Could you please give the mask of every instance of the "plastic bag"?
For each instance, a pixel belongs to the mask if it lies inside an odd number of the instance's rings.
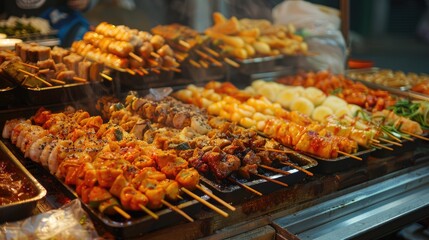
[[[62,207],[58,209],[53,210],[33,216],[24,220],[10,223],[6,223],[0,226],[0,239],[11,240],[17,240],[38,239],[42,240],[47,239],[81,240],[88,239],[99,239],[98,235],[91,221],[81,207],[81,203],[77,198]]]
[[[311,71],[328,70],[337,74],[344,74],[345,66],[347,55],[347,50],[344,38],[339,30],[340,22],[340,18],[335,13],[335,11],[329,8],[313,4],[305,1],[289,0],[279,4],[272,10],[274,24],[293,24],[299,32],[304,38],[309,47],[309,51],[315,55],[298,59],[297,68],[304,70]]]

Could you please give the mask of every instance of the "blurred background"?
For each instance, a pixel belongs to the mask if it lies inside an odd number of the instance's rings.
[[[429,25],[428,0],[349,0],[350,9],[349,58],[373,61],[375,67],[387,68],[408,72],[429,73]],[[278,0],[219,0],[215,1],[193,0],[100,0],[94,9],[84,14],[93,26],[102,21],[106,21],[115,24],[122,24],[142,30],[147,30],[159,24],[180,23],[187,25],[201,31],[212,24],[211,13],[218,10],[228,17],[235,16],[240,17],[272,19],[271,13],[273,7],[282,2]],[[340,0],[311,0],[310,2],[330,7],[336,9],[340,9]]]

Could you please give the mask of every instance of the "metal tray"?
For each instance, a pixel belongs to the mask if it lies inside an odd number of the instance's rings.
[[[116,70],[116,78],[119,82],[121,89],[132,90],[142,90],[152,88],[162,87],[169,86],[176,86],[179,84],[184,84],[175,80],[175,75],[176,75],[174,71],[162,71],[158,74],[151,71],[149,74],[142,76],[138,74],[130,74],[129,72]]]
[[[392,150],[381,148],[377,149],[373,152],[371,154],[372,157],[378,158],[382,158],[394,156],[398,156],[408,152],[412,152],[417,149],[421,142],[425,141],[418,138],[412,137],[413,141],[408,140],[404,139],[401,142],[402,146],[398,146],[390,143],[381,144],[387,147],[394,149]],[[426,137],[429,135],[426,131],[422,136]]]
[[[383,85],[356,78],[350,78],[354,81],[359,82],[370,88],[384,90],[396,95],[399,96],[405,97],[409,99],[414,99],[418,100],[429,101],[429,96],[422,93],[415,92],[411,90],[411,86],[404,85],[396,88],[394,87],[390,87]],[[367,72],[371,73],[372,72],[378,71],[378,68],[370,68],[372,69],[351,70],[349,70],[349,72],[354,71]]]
[[[212,190],[214,194],[226,201],[235,204],[243,202],[257,195],[227,180],[224,180],[220,182],[216,181],[213,177],[208,176],[204,176],[200,179]],[[280,181],[289,185],[290,186],[304,180],[307,175],[303,172],[288,166],[277,164],[272,166],[274,167],[290,173],[288,175],[284,175],[260,168],[258,170],[260,175],[264,175],[274,180]],[[270,193],[285,187],[283,186],[261,178],[253,177],[250,179],[246,179],[235,176],[230,176],[235,180],[263,194]],[[288,155],[292,162],[305,169],[311,171],[314,167],[318,165],[317,161],[307,156],[294,152],[289,154]]]
[[[110,216],[102,214],[97,210],[91,208],[88,204],[82,203],[82,206],[94,222],[99,225],[102,229],[112,233],[115,237],[127,239],[128,238],[135,238],[143,235],[151,231],[165,227],[187,222],[187,220],[182,216],[166,207],[153,212],[159,216],[158,220],[154,219],[143,212],[128,212],[132,218],[127,220],[118,215],[116,216]],[[9,141],[4,139],[0,141],[5,150],[11,156],[25,169],[25,167],[32,169],[34,169],[42,175],[50,179],[50,184],[58,185],[65,195],[70,199],[79,198],[74,190],[56,177],[49,173],[49,170],[40,165],[28,159],[24,158],[22,152]],[[178,202],[170,202],[192,217],[194,215],[202,209],[202,204],[196,200],[192,199],[185,195],[183,195],[183,199]],[[198,191],[192,191],[206,201],[208,201],[209,197]],[[13,211],[18,211],[15,207]],[[46,189],[44,193],[46,194]]]
[[[372,148],[371,149],[361,150],[352,155],[362,158],[362,160],[358,160],[345,155],[343,156],[331,159],[323,158],[315,156],[309,155],[318,161],[318,165],[314,169],[315,172],[325,174],[331,174],[336,172],[345,171],[349,170],[356,167],[362,166],[363,164],[374,150],[376,149]]]
[[[88,97],[94,96],[101,88],[101,83],[85,82],[87,83],[76,83],[54,86],[50,87],[36,88],[18,88],[19,95],[23,97],[24,101],[27,105],[45,105],[63,103],[75,102]]]
[[[11,221],[15,221],[23,219],[30,216],[36,207],[38,201],[42,199],[47,193],[46,189],[34,178],[20,162],[4,144],[0,140],[0,161],[7,161],[8,169],[15,171],[26,181],[28,181],[28,188],[32,188],[35,193],[35,195],[27,199],[0,206],[0,223]]]
[[[282,60],[284,56],[283,55],[279,55],[277,56],[273,56],[261,57],[245,59],[241,60],[237,59],[234,60],[241,66],[237,69],[239,73],[249,75],[257,73],[269,72],[273,72],[278,64],[277,63]]]
[[[226,69],[225,65],[219,66],[217,66],[211,65],[207,68],[202,67],[198,68],[188,63],[186,63],[181,65],[182,74],[181,72],[181,74],[183,78],[192,80],[192,82],[197,84],[214,80],[215,82],[216,80],[220,81],[224,79],[226,75]]]

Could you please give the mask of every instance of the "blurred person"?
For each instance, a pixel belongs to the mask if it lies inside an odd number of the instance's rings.
[[[81,39],[84,33],[89,30],[90,24],[82,14],[83,13],[93,8],[99,0],[9,0],[0,2],[0,16],[2,19],[6,19],[12,16],[19,17],[40,17],[48,20],[52,28],[58,31],[58,38],[59,36],[61,46],[65,47],[69,47],[73,41]]]

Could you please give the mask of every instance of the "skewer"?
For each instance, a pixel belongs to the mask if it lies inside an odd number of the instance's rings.
[[[200,56],[205,59],[208,59],[210,57],[208,55],[197,49],[197,50],[194,51]]]
[[[153,218],[157,220],[159,219],[159,216],[145,206],[141,204],[139,204],[139,207],[149,215]]]
[[[113,80],[111,77],[104,73],[99,73],[101,77],[105,78],[106,80],[111,81]]]
[[[233,211],[237,210],[236,209],[236,208],[229,204],[209,191],[208,191],[201,186],[202,185],[197,184],[196,187],[205,194],[207,195],[221,204]]]
[[[264,165],[258,165],[258,166],[267,170],[268,170],[279,173],[285,175],[290,175],[290,172],[289,172],[279,169]]]
[[[401,138],[405,138],[403,139],[410,141],[414,141],[414,139],[410,137],[403,135],[401,135]]]
[[[144,74],[141,70],[137,69],[134,69],[135,72],[141,76],[145,75]]]
[[[372,145],[379,148],[382,148],[392,151],[395,149],[382,145],[383,144],[379,144],[373,143]]]
[[[38,80],[45,84],[46,85],[50,87],[52,86],[52,84],[41,78],[34,74],[29,72],[22,69],[18,69],[18,71],[19,71],[33,77]]]
[[[42,69],[37,72],[40,74],[44,74],[49,72],[51,70],[47,68],[44,69]]]
[[[87,82],[87,80],[83,78],[79,77],[74,77],[72,78],[74,81],[81,82]]]
[[[220,56],[217,52],[212,49],[205,46],[203,46],[203,49],[207,52],[215,57],[219,57]]]
[[[406,131],[401,131],[404,133],[417,138],[427,141],[429,141],[429,138],[416,134]]]
[[[34,65],[23,62],[21,62],[21,64],[27,67],[32,68],[36,70],[40,70],[38,69],[40,68]]]
[[[51,78],[50,81],[58,84],[62,85],[66,84],[65,81],[60,80]]]
[[[208,67],[208,63],[203,60],[199,60],[199,63],[202,67],[207,69]]]
[[[137,55],[132,52],[130,52],[129,55],[131,57],[140,63],[144,62],[143,61],[143,59]]]
[[[338,150],[337,151],[337,152],[343,155],[353,158],[357,160],[361,160],[363,159],[359,157],[352,154],[349,154],[349,153]],[[372,144],[377,144],[375,143],[374,143]]]
[[[191,65],[192,65],[197,68],[201,68],[201,65],[192,59],[189,60],[189,61]]]
[[[173,70],[172,71],[180,73],[181,71],[181,69],[177,68],[172,68],[169,70]]]
[[[218,208],[212,204],[203,199],[187,189],[183,187],[182,186],[181,190],[196,200],[205,205],[216,212],[224,217],[228,217],[229,215],[229,214]]]
[[[160,55],[154,52],[151,52],[150,55],[155,58],[160,58]]]
[[[208,59],[214,64],[219,67],[223,66],[221,65],[223,64],[212,57],[211,58],[210,55]]]
[[[193,219],[187,214],[182,210],[178,208],[178,207],[171,204],[163,199],[162,198],[161,202],[172,210],[178,213],[191,222],[194,222],[194,219]]]
[[[264,175],[256,173],[250,173],[256,176],[264,179],[270,182],[271,182],[281,185],[285,187],[289,187],[289,185],[280,181],[273,179],[270,178]]]
[[[385,135],[387,135],[391,138],[398,142],[401,142],[401,140],[392,134],[387,131],[385,131],[383,132],[387,134]]]
[[[274,152],[289,154],[290,153],[294,153],[294,151],[290,150],[282,150],[278,149],[264,148],[257,148],[257,150],[269,151]]]
[[[402,144],[397,142],[391,141],[387,139],[382,138],[378,138],[382,141],[385,142],[398,146],[402,146]]]
[[[237,181],[231,177],[228,177],[227,180],[232,182],[245,189],[246,190],[259,196],[260,196],[264,195],[260,192],[248,186]]]
[[[126,68],[125,70],[132,75],[135,75],[135,73],[132,69]]]
[[[283,165],[289,166],[305,173],[309,176],[313,176],[313,173],[301,167],[291,163],[282,161],[278,161],[281,163],[279,164],[285,164]]]
[[[118,213],[123,217],[126,219],[130,219],[132,217],[122,209],[121,208],[117,206],[113,206],[114,210]]]
[[[152,72],[153,72],[157,74],[161,74],[160,73],[159,69],[153,68],[152,70],[151,68]]]
[[[240,65],[236,62],[229,58],[225,57],[224,60],[225,62],[232,66],[236,68],[240,67]]]
[[[183,40],[179,40],[179,44],[188,49],[191,48],[191,45],[187,42]]]
[[[142,67],[140,67],[140,70],[146,75],[150,73],[145,69]]]
[[[380,141],[376,139],[371,139],[371,142],[380,143]]]

